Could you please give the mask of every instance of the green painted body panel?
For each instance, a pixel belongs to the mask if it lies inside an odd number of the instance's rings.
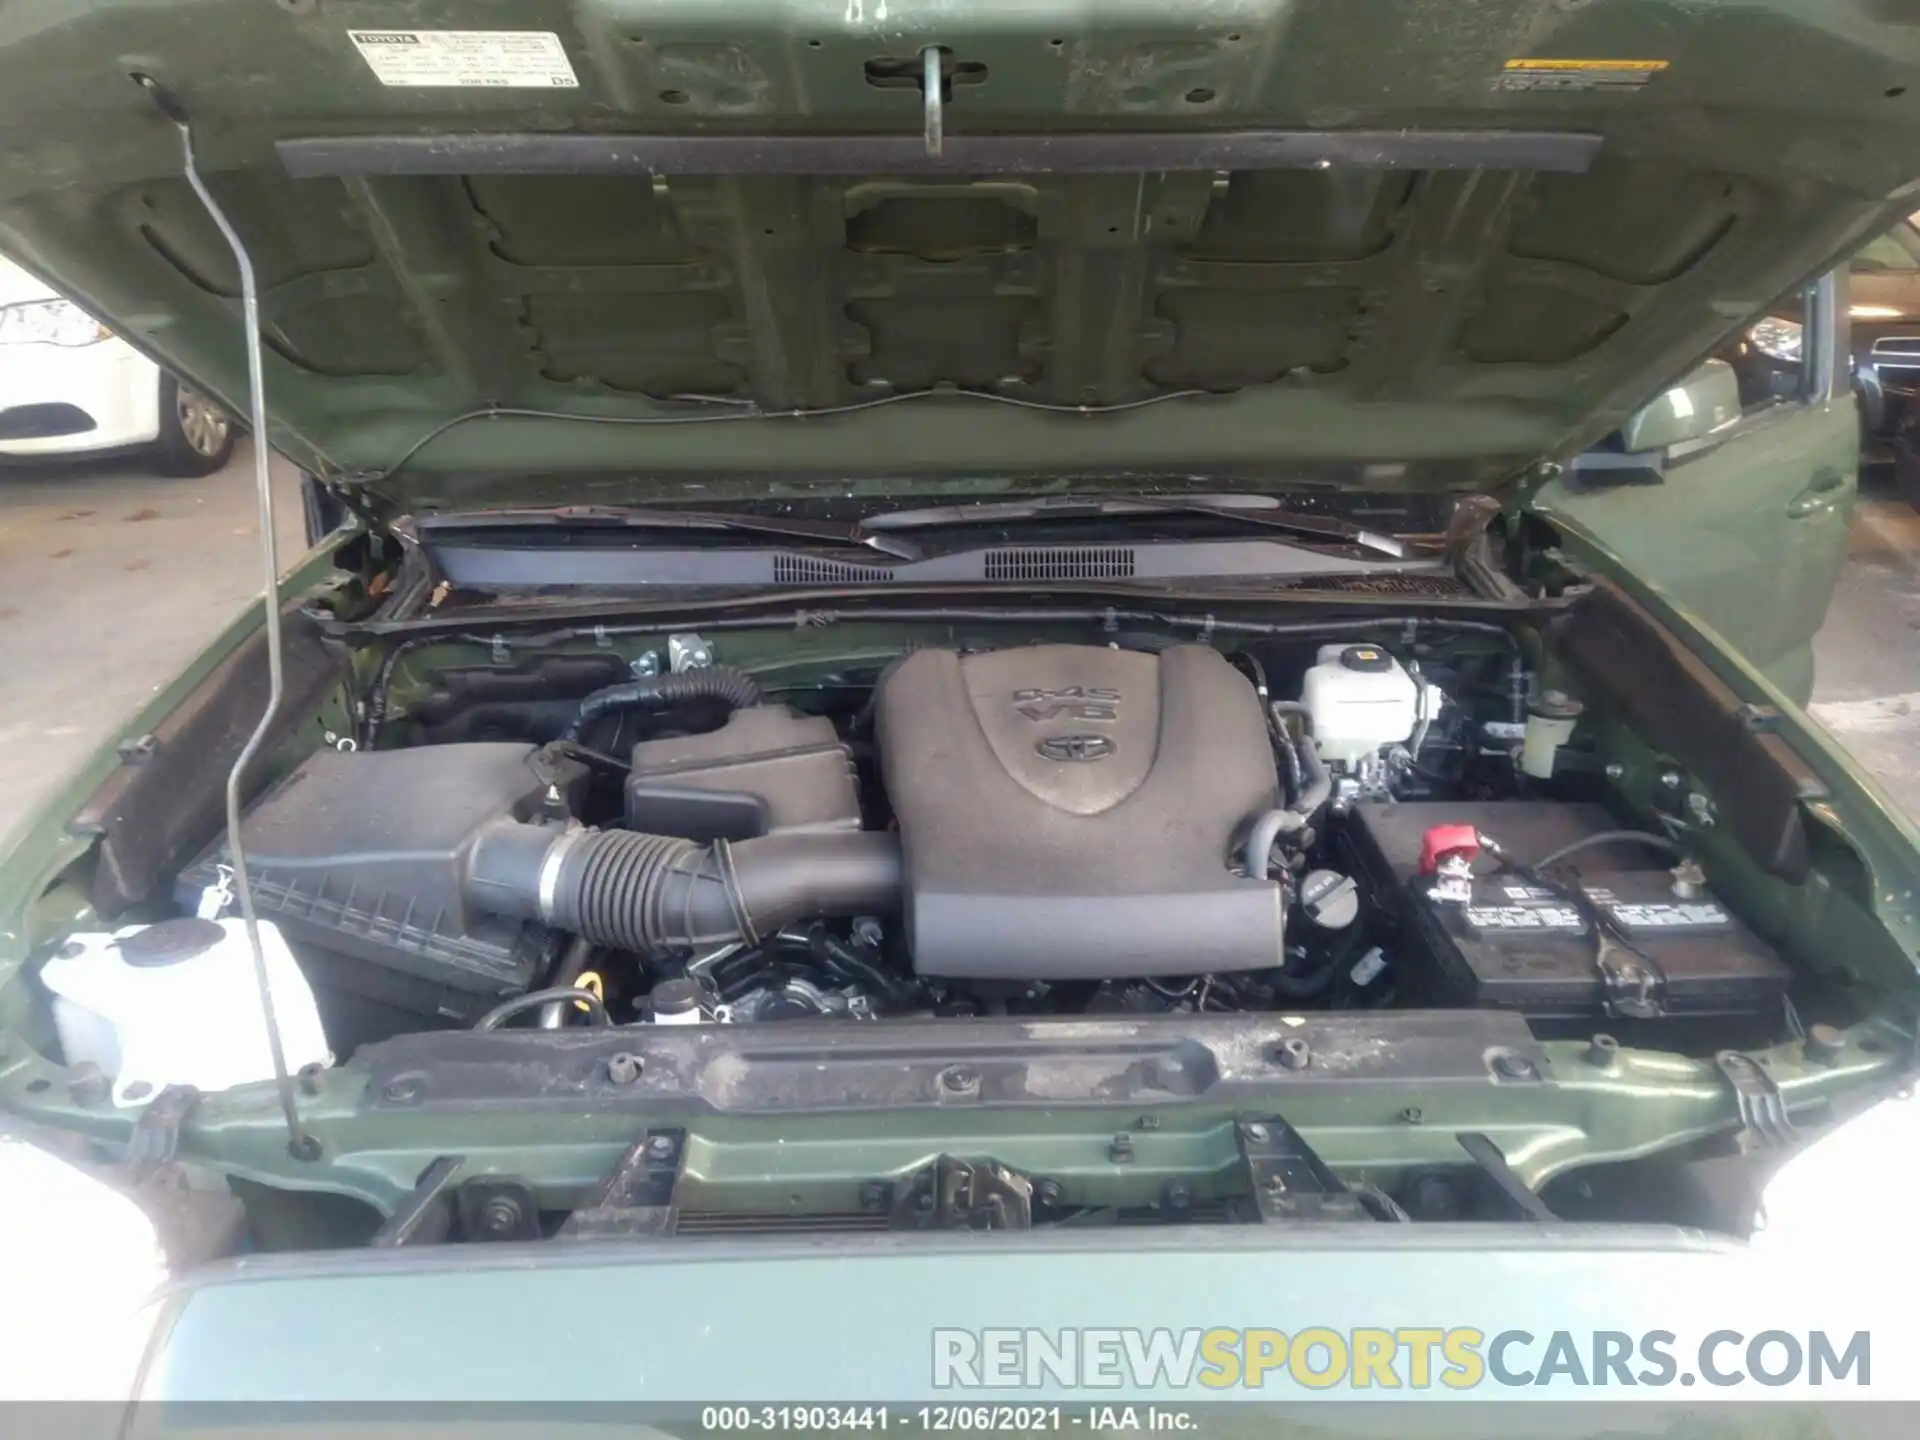
[[[1723,444],[1672,465],[1656,484],[1604,484],[1580,491],[1581,472],[1568,472],[1534,492],[1530,506],[1536,513],[1616,557],[1622,569],[1711,628],[1800,703],[1810,696],[1814,682],[1811,643],[1825,616],[1845,553],[1857,489],[1859,426],[1852,395],[1822,405],[1788,406],[1744,422]]]
[[[669,1241],[638,1245],[386,1254],[255,1262],[211,1271],[168,1296],[145,1398],[222,1401],[276,1399],[520,1401],[1043,1400],[1049,1392],[935,1390],[931,1364],[933,1328],[1254,1326],[1474,1325],[1484,1330],[1687,1329],[1691,1324],[1751,1326],[1771,1311],[1765,1275],[1737,1246],[1661,1227],[1482,1227],[1437,1225],[1255,1235],[1240,1231],[833,1238],[813,1241]],[[1267,1392],[1185,1391],[1182,1400],[1310,1397],[1273,1376]],[[1826,1307],[1809,1295],[1795,1307],[1793,1324],[1817,1326]],[[1124,1400],[1148,1393],[1119,1387],[1075,1400]],[[1579,1438],[1590,1431],[1567,1416],[1550,1433]],[[1486,1416],[1468,1411],[1460,1423],[1472,1435]],[[1202,1429],[1234,1424],[1215,1411]],[[1351,1390],[1328,1399],[1385,1398]],[[1422,1415],[1418,1434],[1446,1422]],[[1472,1398],[1501,1399],[1489,1385]]]
[[[20,988],[12,983],[19,964],[55,931],[95,919],[78,892],[58,885],[60,873],[87,855],[91,841],[69,830],[69,820],[115,769],[127,762],[119,751],[120,743],[149,733],[260,627],[263,615],[257,601],[237,613],[186,667],[120,723],[113,736],[45,798],[33,814],[0,813],[0,997],[11,996]],[[333,573],[333,545],[322,543],[294,561],[283,576],[280,593],[284,600],[311,593]],[[323,725],[317,716],[310,735],[317,745]]]
[[[1565,10],[1514,1],[1437,7],[1422,0],[1240,0],[1194,8],[1061,0],[892,12],[836,0],[521,0],[484,6],[368,0],[351,8],[228,0],[83,0],[36,7],[0,44],[0,245],[100,312],[131,340],[232,403],[244,394],[233,262],[180,176],[180,137],[128,72],[151,75],[193,119],[204,165],[262,272],[274,441],[314,471],[369,484],[394,507],[714,493],[716,478],[910,490],[1068,472],[1119,479],[1198,475],[1271,482],[1277,465],[1315,482],[1486,489],[1592,443],[1778,296],[1885,227],[1920,168],[1920,64],[1908,26],[1855,5],[1617,0]],[[589,173],[513,157],[473,174],[288,175],[277,142],[433,135],[580,138],[921,136],[921,92],[886,79],[931,44],[952,52],[948,137],[1380,133],[1597,139],[1598,152],[1558,171],[1531,161],[1111,169],[1073,174],[1040,160],[997,174],[844,173],[820,157],[787,174],[726,174],[695,160]],[[394,88],[380,83],[346,31],[460,25],[553,32],[580,83],[569,88]],[[1509,60],[1601,58],[1664,61],[1637,86],[1514,83]],[[389,481],[376,478],[440,425],[473,414],[436,438]]]

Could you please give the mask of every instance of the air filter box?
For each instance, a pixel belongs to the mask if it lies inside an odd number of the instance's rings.
[[[254,804],[243,818],[242,831],[256,911],[280,927],[321,1001],[337,1051],[342,1027],[363,1039],[434,1023],[468,1024],[501,1000],[531,988],[557,952],[559,937],[541,925],[474,911],[462,897],[460,879],[467,845],[478,830],[499,817],[533,818],[545,787],[528,764],[530,748],[518,743],[470,743],[374,752],[318,751]],[[223,839],[179,878],[176,898],[190,914],[229,863]],[[345,1006],[342,994],[369,1003]],[[337,1018],[350,1009],[354,1017],[343,1026]]]

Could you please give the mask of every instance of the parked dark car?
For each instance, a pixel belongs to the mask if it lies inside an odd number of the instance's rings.
[[[1900,431],[1914,394],[1920,389],[1920,230],[1904,222],[1866,246],[1849,265],[1849,294],[1855,386],[1870,459],[1885,459],[1884,445]]]
[[[1887,453],[1869,458],[1891,458],[1901,493],[1920,505],[1920,408],[1911,404],[1920,387],[1920,230],[1905,223],[1874,242],[1853,261],[1850,274],[1854,328],[1855,387],[1860,399],[1863,430],[1870,441],[1883,439]]]

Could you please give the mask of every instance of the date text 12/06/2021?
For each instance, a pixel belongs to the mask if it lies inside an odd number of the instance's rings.
[[[894,1431],[931,1433],[1012,1433],[1063,1432],[1077,1429],[1177,1433],[1198,1429],[1198,1420],[1189,1410],[1174,1406],[1121,1404],[1087,1406],[974,1404],[897,1405],[823,1404],[721,1405],[702,1407],[700,1428],[715,1433],[810,1431]]]

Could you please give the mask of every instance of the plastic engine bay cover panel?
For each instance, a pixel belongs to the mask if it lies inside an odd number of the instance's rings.
[[[1264,718],[1253,686],[1213,649],[1181,645],[1157,654],[1087,646],[1046,645],[965,655],[949,650],[916,651],[885,679],[877,709],[884,777],[904,842],[906,920],[915,969],[928,975],[1032,980],[1166,976],[1270,967],[1280,963],[1284,906],[1279,886],[1234,873],[1235,848],[1257,814],[1275,805],[1279,782]]]

